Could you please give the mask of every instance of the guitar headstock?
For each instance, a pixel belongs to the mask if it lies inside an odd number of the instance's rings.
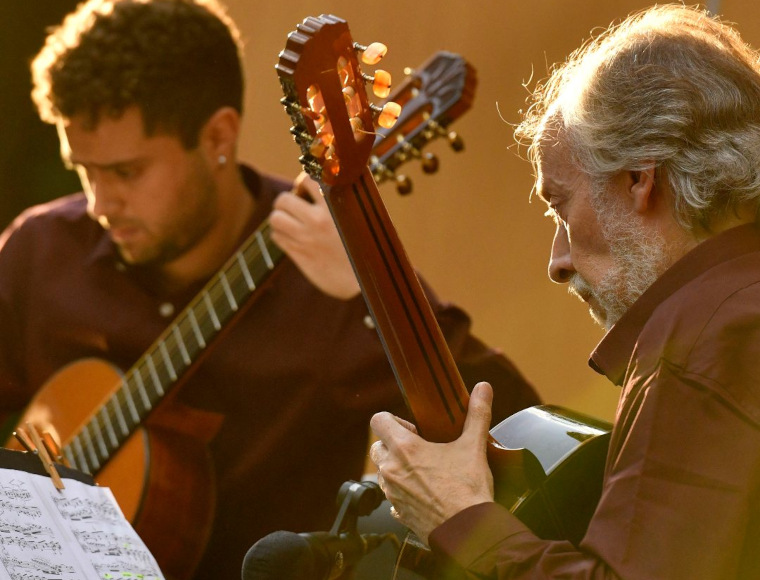
[[[474,99],[477,80],[475,69],[460,55],[440,50],[415,70],[411,71],[401,84],[394,90],[389,99],[402,107],[399,119],[393,127],[378,129],[370,165],[375,180],[379,183],[387,179],[395,179],[400,193],[405,194],[411,192],[411,185],[405,177],[396,175],[396,170],[403,164],[411,159],[420,159],[424,173],[434,173],[438,167],[438,159],[431,153],[422,153],[423,148],[431,141],[440,137],[446,137],[454,150],[458,152],[465,147],[459,135],[447,128],[469,109]]]
[[[317,180],[328,185],[351,183],[366,167],[372,151],[376,134],[375,117],[380,125],[391,126],[399,115],[399,106],[388,102],[381,110],[370,103],[365,90],[365,82],[372,82],[375,94],[380,97],[388,97],[391,77],[385,71],[377,71],[374,77],[366,76],[360,68],[358,53],[361,52],[365,63],[374,64],[385,54],[385,47],[378,44],[363,47],[353,42],[347,22],[330,14],[307,18],[289,35],[286,47],[280,54],[276,67],[285,96],[282,101],[293,122],[292,132],[302,151],[301,161],[306,171]]]

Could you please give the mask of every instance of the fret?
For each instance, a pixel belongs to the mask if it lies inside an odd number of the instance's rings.
[[[115,414],[121,430],[122,434],[125,438],[131,433],[126,423],[126,421],[120,405],[118,401],[116,396],[113,396],[110,401],[115,410]],[[122,385],[124,384],[122,381]]]
[[[150,410],[152,407],[151,402],[148,396],[141,374],[139,367],[133,374],[135,378],[137,384],[138,392],[140,396],[146,411]]]
[[[189,318],[198,343],[201,348],[206,348],[206,343],[201,332],[197,319],[192,308],[188,310]]]
[[[219,331],[222,325],[234,315],[235,311],[229,303],[224,286],[220,281],[212,286],[209,290],[208,295],[209,299],[215,308],[216,320],[218,320],[220,324],[220,328],[215,328],[215,332]],[[210,337],[214,335],[206,335]]]
[[[233,311],[238,311],[238,305],[234,297],[228,280],[226,275],[223,271],[220,275],[220,279],[222,283],[224,291],[226,295],[229,302],[230,306]]]
[[[111,419],[107,412],[107,406],[103,406],[100,410],[100,414],[105,427],[113,449],[118,448],[119,442],[112,424]]]
[[[85,472],[92,473],[94,472],[87,460],[84,448],[81,441],[80,432],[74,440],[76,453],[79,459],[78,463],[82,468]]]
[[[227,280],[229,284],[230,291],[235,298],[238,305],[241,306],[247,298],[251,295],[251,291],[243,273],[236,262],[234,269],[230,269],[228,273]]]
[[[131,390],[126,382],[122,382],[122,389],[126,396],[126,401],[131,415],[135,425],[139,424],[140,420],[140,416],[132,396]]]
[[[244,259],[242,252],[237,252],[237,260],[240,266],[240,269],[243,275],[245,281],[248,288],[251,292],[255,290],[256,286],[253,280],[249,269]]]
[[[67,459],[70,466],[75,469],[79,469],[77,462],[71,449],[68,445],[63,447],[63,452]]]
[[[192,361],[187,350],[186,346],[179,329],[179,324],[175,324],[172,329],[173,333],[183,361],[186,366],[191,366]]]
[[[203,347],[198,341],[196,329],[194,328],[193,319],[191,316],[192,311],[188,308],[184,315],[177,325],[179,333],[188,356],[192,362],[201,352]]]
[[[91,421],[90,425],[94,431],[95,435],[96,442],[100,450],[103,459],[108,459],[109,453],[98,422],[97,415],[95,415]]]
[[[214,327],[218,332],[221,328],[221,324],[213,305],[210,297],[208,293],[204,293],[203,299],[207,309],[208,313],[211,318]]]
[[[149,373],[153,382],[155,390],[159,396],[164,396],[164,390],[151,353],[147,357]],[[168,368],[173,380],[176,380],[177,376],[175,372],[172,364],[168,357],[168,353],[163,341],[160,346],[163,347],[162,354],[165,354],[165,360],[168,365],[167,370]]]
[[[274,269],[275,265],[270,254],[265,241],[263,237],[258,230],[255,235],[263,257],[267,265],[270,270]]]
[[[89,425],[85,425],[84,429],[82,431],[85,437],[85,450],[88,454],[91,460],[91,464],[96,471],[100,466],[100,462],[97,456],[96,452],[89,429]]]
[[[165,367],[169,373],[169,377],[172,381],[176,381],[178,377],[176,370],[169,354],[168,350],[164,341],[161,341],[159,345],[159,349],[163,358]],[[162,396],[164,395],[164,391],[159,381],[159,385],[156,385],[156,389],[159,395]]]

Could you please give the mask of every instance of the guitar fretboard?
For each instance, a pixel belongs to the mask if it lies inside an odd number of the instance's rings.
[[[266,219],[172,323],[139,360],[126,372],[116,390],[62,449],[72,467],[95,475],[141,423],[236,313],[244,303],[266,279],[280,261],[284,254],[271,240],[271,226]]]

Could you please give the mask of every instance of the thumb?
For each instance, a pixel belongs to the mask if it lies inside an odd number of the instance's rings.
[[[489,432],[492,412],[491,408],[493,397],[493,391],[491,385],[482,381],[474,387],[468,405],[468,410],[463,429],[463,436],[479,440],[485,440]]]
[[[301,172],[294,181],[292,191],[301,197],[318,203],[325,203],[321,193],[319,184],[314,180],[305,172]]]

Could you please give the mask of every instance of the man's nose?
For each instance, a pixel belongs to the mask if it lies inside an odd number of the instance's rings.
[[[104,218],[107,219],[119,213],[120,209],[123,205],[123,200],[118,188],[101,179],[91,178],[86,186],[88,201],[88,212],[91,216],[99,221]]]
[[[575,272],[571,258],[570,244],[566,228],[563,224],[558,224],[555,233],[553,240],[548,270],[550,279],[556,283],[567,283]]]

